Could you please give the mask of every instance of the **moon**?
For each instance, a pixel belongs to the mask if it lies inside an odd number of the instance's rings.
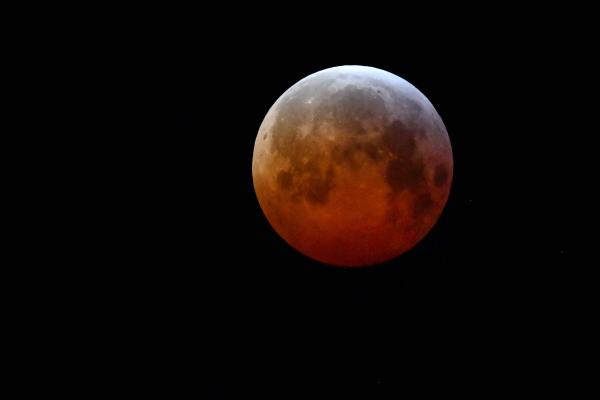
[[[346,267],[361,267],[381,263],[396,257],[414,247],[431,229],[438,219],[448,199],[453,173],[453,160],[450,140],[442,120],[429,100],[412,84],[393,74],[377,68],[362,66],[340,66],[319,71],[304,78],[285,91],[268,111],[258,131],[253,152],[252,169],[253,183],[259,204],[272,227],[288,244],[310,258],[330,265]]]

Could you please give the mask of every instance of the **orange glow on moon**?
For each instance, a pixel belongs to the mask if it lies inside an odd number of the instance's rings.
[[[441,213],[449,195],[453,170],[451,145],[443,122],[429,100],[412,85],[398,76],[376,68],[357,66],[343,66],[323,70],[304,78],[285,92],[269,110],[261,125],[255,142],[252,170],[255,190],[260,205],[267,219],[278,234],[295,249],[316,260],[337,266],[358,267],[380,263],[400,255],[414,246],[429,232]]]

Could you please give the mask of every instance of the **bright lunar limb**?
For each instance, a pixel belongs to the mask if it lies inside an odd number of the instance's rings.
[[[453,174],[452,150],[446,129],[439,115],[426,97],[406,80],[383,70],[364,66],[341,66],[323,70],[308,76],[291,87],[274,103],[262,122],[255,143],[252,165],[253,183],[259,203],[270,224],[285,241],[302,253],[321,262],[339,266],[358,267],[384,262],[409,250],[427,234],[437,220],[448,198]]]

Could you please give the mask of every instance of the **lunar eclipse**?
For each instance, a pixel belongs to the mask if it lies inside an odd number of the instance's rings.
[[[324,263],[338,266],[358,267],[377,264],[393,258],[414,247],[431,229],[439,218],[449,195],[453,172],[453,161],[450,140],[442,120],[431,103],[418,89],[402,78],[380,69],[362,66],[340,66],[319,71],[299,81],[280,96],[267,113],[259,129],[254,148],[252,167],[253,183],[260,206],[275,231],[290,245],[307,256]]]

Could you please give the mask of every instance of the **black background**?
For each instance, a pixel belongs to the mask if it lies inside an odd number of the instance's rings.
[[[209,399],[257,396],[280,398],[487,398],[493,395],[563,393],[573,396],[597,378],[592,346],[597,345],[598,282],[594,257],[588,258],[598,233],[593,218],[596,158],[588,140],[598,129],[588,123],[598,102],[594,89],[597,45],[586,12],[552,4],[535,7],[378,6],[365,3],[354,6],[298,5],[195,7],[158,6],[128,7],[86,3],[71,7],[30,8],[11,20],[9,80],[16,83],[17,128],[8,145],[8,182],[10,246],[18,256],[11,263],[24,277],[24,286],[9,304],[24,326],[20,335],[36,350],[27,363],[48,378],[47,385],[87,396],[97,393],[158,394],[179,397],[184,393]],[[415,249],[383,265],[362,269],[340,269],[319,264],[297,253],[275,234],[261,212],[252,187],[251,160],[256,133],[269,107],[288,87],[312,72],[343,64],[371,65],[395,73],[418,87],[434,104],[450,133],[455,165],[452,191],[444,213],[430,234]]]

